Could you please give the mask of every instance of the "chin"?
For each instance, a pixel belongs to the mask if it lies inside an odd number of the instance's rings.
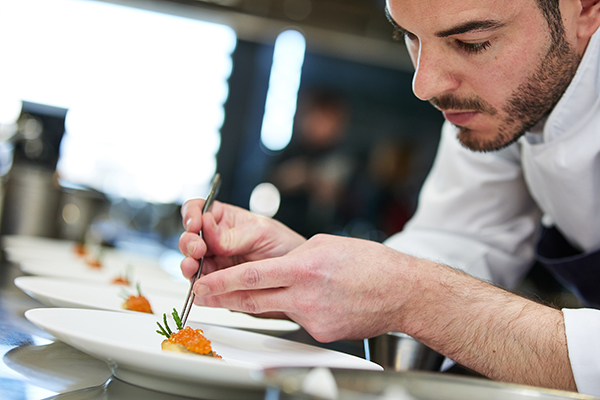
[[[524,133],[524,130],[515,134],[508,134],[500,130],[489,132],[457,126],[459,130],[457,137],[462,145],[467,149],[478,152],[491,152],[500,150],[509,146],[518,140]]]

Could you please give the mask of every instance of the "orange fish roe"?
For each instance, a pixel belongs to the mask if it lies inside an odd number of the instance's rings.
[[[92,268],[97,269],[98,269],[102,268],[102,264],[100,260],[96,258],[89,258],[85,260],[86,264]]]
[[[78,243],[80,242],[74,244],[74,251],[76,255],[82,257],[86,255],[87,253],[87,246],[83,243]]]
[[[172,333],[168,340],[170,342],[180,344],[187,348],[188,350],[202,355],[206,355],[212,352],[211,346],[211,342],[203,336],[203,331],[199,329],[194,329],[188,326],[177,332]]]
[[[116,284],[124,285],[128,286],[130,284],[129,280],[125,277],[121,276],[118,276],[111,281],[111,283]]]
[[[136,295],[130,295],[127,299],[123,305],[123,309],[124,308],[128,310],[149,313],[153,313],[151,306],[148,300],[142,295],[134,296]]]

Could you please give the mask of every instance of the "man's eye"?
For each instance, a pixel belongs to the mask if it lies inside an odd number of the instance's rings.
[[[399,29],[395,31],[393,35],[393,39],[397,41],[414,40],[418,37],[417,36],[409,32],[402,30]]]
[[[468,53],[475,54],[483,51],[490,47],[491,45],[490,41],[487,41],[479,43],[468,43],[460,41],[455,42],[457,43],[458,48]]]
[[[415,34],[408,32],[404,32],[404,38],[411,41],[417,39],[417,36]]]

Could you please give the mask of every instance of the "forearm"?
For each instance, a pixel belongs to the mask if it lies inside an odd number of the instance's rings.
[[[402,330],[420,341],[461,364],[495,380],[569,390],[576,390],[568,355],[563,316],[561,311],[528,300],[441,265],[419,259],[419,277],[411,300],[403,314]]]

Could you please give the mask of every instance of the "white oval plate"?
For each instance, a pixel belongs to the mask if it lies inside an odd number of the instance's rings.
[[[46,306],[96,309],[116,311],[127,311],[122,308],[123,299],[121,293],[136,294],[136,289],[129,286],[101,284],[45,277],[25,276],[16,278],[14,282],[17,287]],[[229,311],[228,309],[193,306],[189,316],[189,321],[242,329],[271,334],[281,334],[298,330],[299,325],[291,321],[275,319],[266,319],[258,318],[242,313]],[[150,303],[154,314],[160,317],[165,313],[170,315],[174,307],[180,312],[188,292],[183,292],[180,296],[157,292],[142,285],[140,290]]]
[[[211,340],[213,348],[224,360],[190,354],[173,353],[161,350],[162,337],[156,333],[157,316],[151,315],[95,310],[59,308],[29,309],[25,314],[26,318],[60,340],[92,356],[107,362],[115,377],[130,383],[155,390],[187,396],[206,398],[263,398],[265,383],[260,380],[261,373],[265,368],[296,366],[319,366],[333,368],[345,368],[369,370],[383,370],[379,365],[351,355],[257,333],[215,326],[190,323],[191,327],[203,329],[206,337]]]
[[[95,269],[88,266],[82,261],[78,262],[62,263],[49,259],[45,261],[33,260],[20,261],[19,266],[21,271],[30,275],[59,278],[107,284],[111,283],[113,279],[121,275],[129,274],[132,282],[139,283],[144,287],[167,293],[181,294],[186,293],[189,287],[189,283],[183,279],[176,279],[166,272],[158,268],[138,266],[128,266],[124,264],[116,266],[106,265],[99,269]]]
[[[79,263],[83,264],[84,257],[80,256],[75,253],[75,241],[30,236],[10,235],[4,235],[1,239],[3,248],[9,260],[16,263],[20,263],[24,261],[53,261],[57,263]],[[130,264],[135,266],[154,267],[160,267],[160,261],[158,257],[154,256],[149,256],[134,252],[115,248],[104,247],[102,250],[104,264],[120,268]],[[92,246],[88,245],[89,256],[93,256],[98,254],[99,246]]]

